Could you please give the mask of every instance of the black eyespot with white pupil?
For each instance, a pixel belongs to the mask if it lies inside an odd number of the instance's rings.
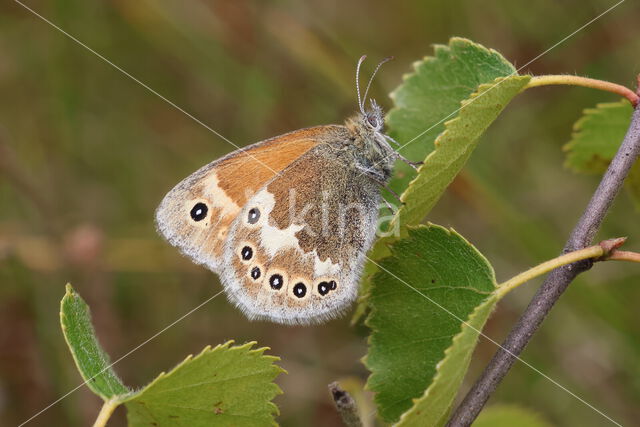
[[[323,281],[318,284],[318,292],[321,296],[325,296],[331,289],[331,285],[327,282]]]
[[[328,281],[323,281],[319,283],[317,288],[318,292],[321,296],[325,296],[326,295],[331,291],[336,289],[337,285],[336,281],[332,280]]]
[[[257,208],[253,208],[249,210],[248,215],[248,219],[247,219],[249,224],[256,224],[258,221],[260,217],[260,210]]]
[[[193,207],[190,212],[190,215],[193,220],[197,222],[202,220],[206,217],[208,212],[208,208],[204,203],[200,202],[197,202]]]
[[[283,278],[281,275],[277,274],[273,274],[269,279],[269,283],[271,288],[275,290],[278,290],[282,288],[283,282]]]
[[[241,251],[241,258],[246,261],[251,259],[253,255],[253,250],[248,246],[244,246]]]
[[[251,277],[255,280],[256,280],[261,276],[261,272],[260,268],[256,266],[257,267],[253,267],[250,273]]]
[[[306,286],[302,283],[300,282],[296,284],[295,284],[293,289],[293,293],[296,297],[301,298],[303,298],[306,294],[307,290]]]

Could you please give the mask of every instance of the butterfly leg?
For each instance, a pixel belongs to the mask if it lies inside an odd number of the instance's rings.
[[[400,195],[399,195],[387,185],[386,180],[376,172],[370,169],[363,167],[358,167],[358,169],[379,185],[389,192],[399,203],[404,204],[400,199]]]
[[[410,166],[415,170],[417,171],[419,166],[420,166],[425,163],[421,161],[419,162],[415,162],[411,161],[400,154],[396,152],[397,158],[399,159]]]
[[[401,200],[400,195],[399,195],[386,184],[384,183],[378,182],[378,184],[379,184],[393,196],[399,203],[404,204]]]
[[[394,215],[396,214],[398,209],[392,205],[384,198],[382,198],[383,201],[388,209],[392,215]]]

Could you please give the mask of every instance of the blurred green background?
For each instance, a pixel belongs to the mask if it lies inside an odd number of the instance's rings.
[[[221,289],[215,275],[183,258],[154,232],[153,212],[163,195],[178,181],[202,165],[232,150],[232,146],[48,25],[15,2],[0,4],[0,364],[0,425],[17,425],[81,383],[57,323],[65,283],[70,281],[90,305],[100,340],[114,361]],[[339,123],[356,109],[353,75],[357,58],[367,52],[371,67],[378,58],[395,55],[374,81],[373,94],[385,108],[392,106],[388,96],[415,61],[432,52],[431,46],[457,34],[496,49],[519,68],[616,3],[609,0],[402,1],[180,1],[176,0],[100,1],[28,1],[33,9],[240,146],[297,128],[326,123]],[[484,137],[469,164],[428,219],[457,229],[493,262],[499,281],[557,254],[599,179],[575,175],[564,169],[562,148],[583,108],[619,97],[583,88],[550,87],[532,90],[517,98]],[[637,306],[640,301],[639,266],[608,262],[599,265],[573,283],[523,355],[524,359],[622,424],[633,424],[640,416],[640,328]],[[248,321],[221,295],[126,358],[115,367],[127,385],[140,386],[208,344],[253,340],[270,347],[288,373],[277,379],[285,394],[276,399],[282,425],[334,425],[338,422],[325,385],[348,376],[365,380],[367,374],[359,359],[366,353],[366,329],[349,327],[349,317],[314,327],[290,327]],[[521,71],[537,74],[575,73],[633,86],[640,67],[640,3],[628,0]],[[606,425],[604,418],[524,365],[517,363],[491,402],[521,403],[558,425]],[[33,420],[29,425],[87,425],[93,422],[101,401],[83,387]],[[629,235],[628,249],[640,250],[640,217],[623,194],[605,222],[600,238]],[[541,280],[523,286],[500,305],[484,332],[501,342]],[[496,349],[483,339],[472,364],[470,379],[474,379]],[[119,409],[110,425],[124,425],[124,411]]]

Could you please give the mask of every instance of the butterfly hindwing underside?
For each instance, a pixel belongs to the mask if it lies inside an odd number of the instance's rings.
[[[351,166],[352,161],[333,143],[319,144],[304,154],[259,190],[247,203],[233,222],[225,244],[222,277],[231,300],[251,318],[260,318],[283,323],[307,323],[323,321],[340,314],[356,297],[361,264],[375,234],[379,194],[374,183]]]

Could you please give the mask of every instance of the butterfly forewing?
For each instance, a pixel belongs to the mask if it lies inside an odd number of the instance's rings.
[[[329,126],[319,126],[297,131],[257,143],[234,152],[203,167],[179,183],[166,195],[156,212],[156,222],[158,230],[170,242],[197,263],[204,265],[218,273],[224,244],[229,227],[249,198],[295,160],[323,141],[321,137]]]

